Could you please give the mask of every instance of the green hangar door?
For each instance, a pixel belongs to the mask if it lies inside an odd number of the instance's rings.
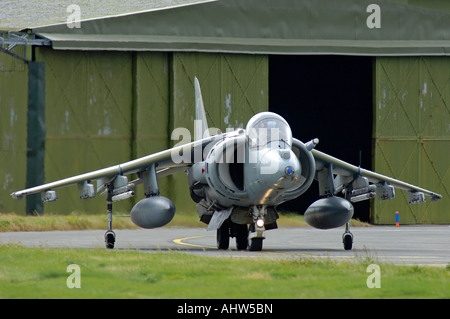
[[[269,110],[278,113],[288,121],[295,137],[305,142],[317,137],[320,141],[317,149],[325,152],[350,163],[361,166],[368,169],[372,169],[372,145],[373,103],[373,58],[369,57],[316,55],[312,56],[287,55],[271,55],[269,59]],[[303,214],[307,207],[319,198],[318,183],[315,181],[308,191],[298,198],[281,205],[280,209],[299,212]],[[370,212],[370,201],[365,201],[354,204],[355,210],[354,218],[369,222]]]

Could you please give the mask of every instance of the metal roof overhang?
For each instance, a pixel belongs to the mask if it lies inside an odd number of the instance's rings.
[[[366,21],[370,14],[367,9],[372,0],[322,0],[318,1],[308,0],[301,1],[293,0],[221,0],[168,9],[81,21],[81,28],[68,28],[66,24],[47,26],[31,29],[34,33],[51,40],[54,49],[67,50],[168,51],[220,52],[262,54],[331,54],[354,55],[450,55],[450,14],[383,0],[377,2],[380,8],[381,28],[368,29]]]
[[[319,40],[285,39],[235,38],[183,37],[169,36],[121,35],[74,35],[51,33],[40,33],[39,35],[51,40],[55,50],[90,50],[125,51],[168,51],[191,52],[219,52],[253,54],[324,54],[393,56],[398,55],[450,55],[450,41],[437,41],[379,40],[366,41],[360,40]]]

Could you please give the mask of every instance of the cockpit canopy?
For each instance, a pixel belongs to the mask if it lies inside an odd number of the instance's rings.
[[[259,147],[266,146],[275,147],[272,142],[278,143],[276,147],[279,148],[291,148],[292,142],[292,132],[287,122],[279,115],[271,112],[263,112],[255,115],[249,121],[246,128],[246,133],[248,137],[250,147]]]

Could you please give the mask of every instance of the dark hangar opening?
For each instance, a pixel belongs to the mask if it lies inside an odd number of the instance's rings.
[[[269,57],[269,110],[283,116],[289,123],[293,132],[293,136],[305,142],[317,137],[320,141],[317,149],[331,155],[355,165],[361,164],[362,168],[372,169],[372,135],[373,113],[372,79],[373,61],[372,57],[342,56],[295,56],[273,55]],[[310,204],[319,198],[318,191],[318,184],[315,180],[309,190],[297,199],[281,204],[279,208],[303,214]],[[354,218],[358,218],[363,221],[369,221],[370,209],[370,200],[353,204],[355,209]]]

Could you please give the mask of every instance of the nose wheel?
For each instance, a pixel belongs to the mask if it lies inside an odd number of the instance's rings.
[[[249,250],[252,251],[262,251],[263,245],[263,239],[265,238],[260,238],[256,237],[249,240]]]

